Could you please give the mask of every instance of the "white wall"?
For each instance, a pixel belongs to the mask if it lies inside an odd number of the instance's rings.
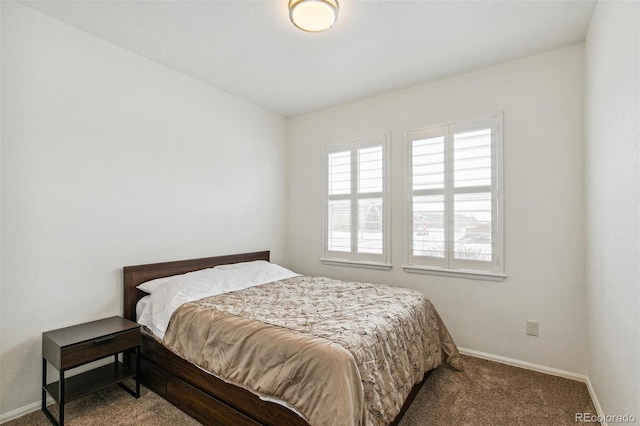
[[[265,249],[272,249],[275,261],[283,261],[285,245],[286,189],[285,120],[279,116],[53,20],[21,5],[2,1],[2,211],[0,412],[2,416],[39,400],[41,373],[40,343],[42,331],[122,313],[122,266],[126,265]]]
[[[589,360],[589,377],[604,412],[610,415],[623,415],[629,413],[640,419],[640,131],[640,68],[639,64],[640,8],[637,2],[601,2],[596,6],[586,41],[586,193],[587,269],[590,355]]]
[[[465,348],[582,374],[587,369],[584,273],[583,104],[583,45],[566,48],[298,117],[290,120],[289,133],[290,178],[289,239],[290,266],[302,273],[407,286],[422,290],[434,302],[458,345]],[[500,283],[405,273],[401,267],[404,260],[404,131],[433,123],[504,111],[504,138],[506,233],[505,253],[508,278]],[[319,260],[323,254],[323,150],[325,145],[384,133],[391,131],[392,270],[388,272],[322,265]],[[540,321],[540,337],[525,335],[525,321],[529,319]]]

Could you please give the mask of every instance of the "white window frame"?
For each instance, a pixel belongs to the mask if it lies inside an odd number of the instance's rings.
[[[323,213],[324,229],[323,233],[324,255],[320,262],[324,264],[340,266],[347,266],[383,270],[390,270],[390,238],[391,234],[390,221],[389,188],[390,182],[389,163],[389,146],[390,134],[378,136],[349,142],[331,145],[325,148],[324,161],[324,200]],[[358,213],[358,200],[365,198],[382,198],[383,221],[382,254],[364,253],[358,253],[357,247]],[[329,250],[329,203],[330,199],[341,199],[350,200],[351,218],[351,249],[347,252]],[[382,192],[358,194],[358,162],[357,158],[358,150],[377,146],[382,146],[383,176],[383,183]],[[333,153],[350,151],[351,175],[351,190],[348,195],[336,196],[329,195],[329,155]]]
[[[502,112],[468,119],[439,123],[405,132],[406,150],[406,168],[405,239],[406,243],[405,264],[403,268],[406,272],[495,281],[502,281],[506,277],[504,265],[504,226],[503,161],[503,137]],[[454,129],[458,132],[475,128],[484,123],[490,123],[492,130],[492,175],[490,188],[492,196],[492,260],[489,262],[455,259],[453,255],[453,228],[452,224],[454,191],[453,184],[453,150],[452,145]],[[413,242],[413,160],[412,155],[413,141],[418,140],[414,133],[426,137],[439,130],[445,130],[441,133],[445,138],[445,186],[443,191],[445,199],[445,233],[445,259],[414,255]]]

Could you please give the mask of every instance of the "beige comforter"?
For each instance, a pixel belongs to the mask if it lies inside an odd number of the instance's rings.
[[[396,417],[412,387],[422,379],[425,372],[445,362],[456,369],[462,369],[462,360],[451,337],[431,303],[418,291],[372,284],[344,282],[326,278],[297,277],[184,304],[174,312],[163,343],[176,353],[226,381],[247,389],[263,397],[274,397],[285,402],[302,414],[311,425],[387,425]]]

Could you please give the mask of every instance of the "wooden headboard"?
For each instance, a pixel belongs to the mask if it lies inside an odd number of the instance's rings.
[[[136,288],[139,284],[155,279],[169,276],[182,274],[198,270],[210,268],[218,265],[238,263],[259,260],[270,260],[270,251],[257,252],[222,256],[176,261],[142,265],[130,266],[123,267],[124,279],[124,317],[136,322],[136,305],[139,300],[147,294]]]

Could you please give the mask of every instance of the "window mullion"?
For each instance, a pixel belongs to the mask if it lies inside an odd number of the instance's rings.
[[[445,134],[444,148],[445,154],[444,162],[445,178],[445,232],[446,236],[445,241],[445,260],[447,268],[451,267],[453,258],[454,246],[454,196],[455,192],[454,187],[454,158],[453,135],[453,127],[448,125]]]
[[[352,260],[357,260],[358,223],[358,171],[359,167],[357,155],[357,148],[353,145],[351,151],[351,209],[351,244]]]

